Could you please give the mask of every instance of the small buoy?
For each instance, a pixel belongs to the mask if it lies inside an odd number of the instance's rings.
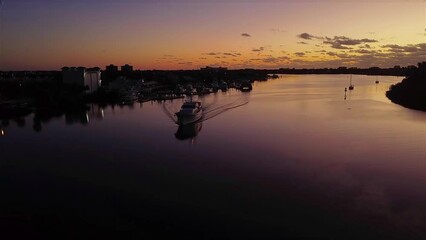
[[[346,86],[344,90],[346,93],[347,89]]]

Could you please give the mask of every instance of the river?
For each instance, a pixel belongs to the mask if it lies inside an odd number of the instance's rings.
[[[231,238],[280,239],[287,238],[320,239],[420,239],[426,235],[426,113],[408,109],[390,102],[384,94],[390,85],[400,81],[402,77],[352,75],[355,90],[345,92],[344,88],[349,86],[349,75],[281,75],[278,79],[253,83],[253,91],[244,93],[233,89],[197,98],[204,104],[204,115],[201,121],[181,127],[175,123],[174,112],[178,110],[183,100],[137,103],[132,106],[99,107],[94,105],[86,112],[63,115],[37,116],[33,114],[23,119],[2,122],[2,133],[0,137],[0,220],[3,231],[16,237],[42,238],[47,237],[76,238],[95,236],[156,239],[160,238],[227,239]]]

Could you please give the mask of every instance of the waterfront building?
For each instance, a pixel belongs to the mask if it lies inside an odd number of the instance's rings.
[[[126,64],[122,66],[121,67],[121,71],[126,73],[130,73],[133,72],[133,66],[129,65],[130,64]]]
[[[87,88],[88,86],[87,92],[91,93],[92,92],[96,91],[101,85],[102,82],[101,77],[101,72],[99,67],[93,67],[95,68],[90,68],[86,69],[85,77],[84,80],[84,84],[86,87]]]
[[[62,75],[63,83],[66,84],[74,84],[84,86],[86,87],[86,92],[91,93],[97,90],[101,85],[102,80],[101,79],[101,73],[100,68],[96,67],[92,68],[78,67],[63,67],[62,70]]]
[[[118,72],[118,66],[116,66],[112,64],[111,64],[107,66],[106,67],[105,71],[108,72],[113,73]]]

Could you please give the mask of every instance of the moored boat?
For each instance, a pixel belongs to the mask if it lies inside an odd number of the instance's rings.
[[[349,90],[353,90],[354,89],[354,85],[352,83],[352,75],[350,75],[350,84],[348,88]]]
[[[251,91],[252,89],[252,84],[248,82],[246,83],[242,83],[240,87],[240,90],[246,92]]]

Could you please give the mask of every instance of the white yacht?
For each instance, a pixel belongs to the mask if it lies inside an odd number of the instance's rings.
[[[184,102],[183,104],[180,110],[180,111],[175,113],[178,119],[178,124],[186,124],[195,122],[199,120],[202,116],[202,106],[201,102],[195,101]]]

